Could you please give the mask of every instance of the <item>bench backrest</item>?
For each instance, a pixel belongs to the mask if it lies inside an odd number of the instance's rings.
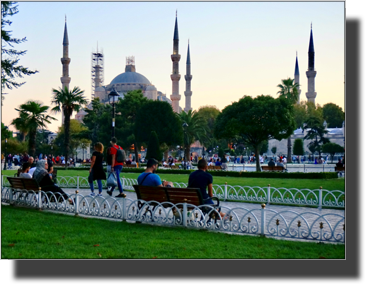
[[[35,191],[39,191],[39,185],[35,179],[22,178],[18,177],[7,177],[7,178],[10,183],[12,188],[19,189],[31,190]]]
[[[265,170],[271,170],[269,171],[276,170],[284,170],[285,168],[281,166],[262,166],[262,169]]]
[[[181,188],[161,187],[145,186],[133,185],[134,188],[137,195],[137,198],[146,201],[154,200],[161,203],[164,202],[170,202],[174,204],[182,203],[186,202],[197,206],[202,204],[203,200],[200,189],[194,188]]]

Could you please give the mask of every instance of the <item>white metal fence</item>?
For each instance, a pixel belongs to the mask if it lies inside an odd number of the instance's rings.
[[[175,205],[171,204],[169,208],[165,208],[159,203],[154,207],[148,202],[142,201],[142,207],[138,209],[138,200],[132,200],[127,198],[95,197],[81,195],[78,191],[70,196],[68,200],[64,199],[61,194],[48,192],[16,191],[5,186],[1,192],[2,201],[6,203],[75,215],[89,216],[98,218],[147,223],[155,225],[174,226],[185,226],[191,228],[205,229],[222,232],[252,235],[260,235],[280,238],[345,243],[345,217],[339,214],[329,213],[305,212],[283,211],[279,212],[265,207],[265,203],[261,205],[252,205],[252,209],[239,207],[233,208],[221,206],[221,211],[226,213],[225,219],[221,218],[218,211],[211,207],[206,211],[196,206],[184,203]]]
[[[312,190],[308,189],[284,188],[276,188],[269,185],[266,187],[229,185],[226,183],[222,185],[213,184],[213,195],[224,201],[228,201],[258,202],[265,203],[268,207],[271,203],[301,206],[318,207],[320,210],[325,207],[341,208],[345,208],[345,192],[338,190],[326,190],[321,188]],[[62,188],[67,188],[86,189],[90,188],[87,178],[78,176],[76,177],[57,177],[58,186]],[[134,190],[133,185],[137,185],[137,179],[121,178],[122,186],[124,190]],[[175,187],[184,188],[188,187],[186,183],[177,183],[173,183]],[[9,183],[5,176],[2,176],[2,186],[9,186]],[[107,187],[105,181],[102,181],[103,187]],[[93,187],[97,188],[96,182]]]

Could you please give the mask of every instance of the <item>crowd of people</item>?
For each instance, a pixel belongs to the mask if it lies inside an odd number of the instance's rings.
[[[105,159],[103,159],[104,148],[103,144],[99,142],[94,145],[94,151],[90,159],[85,162],[90,163],[88,180],[91,191],[91,196],[103,196],[102,191],[103,189],[102,180],[107,180],[107,176],[113,175],[117,182],[112,186],[107,188],[107,195],[112,196],[114,191],[118,186],[119,194],[115,197],[127,197],[123,190],[120,175],[124,164],[133,164],[134,159],[127,159],[123,148],[117,144],[117,139],[113,136],[105,153]],[[59,193],[60,198],[68,199],[68,195],[57,185],[54,183],[52,174],[54,165],[65,165],[67,161],[70,165],[74,165],[74,159],[70,158],[66,160],[64,156],[44,155],[41,154],[35,157],[29,156],[26,152],[23,154],[8,155],[1,158],[6,162],[21,166],[21,168],[18,172],[19,177],[26,178],[34,178],[45,192]],[[209,166],[226,166],[227,162],[240,163],[256,163],[256,158],[254,154],[245,158],[241,156],[236,157],[232,160],[229,154],[220,158],[215,155],[208,159],[196,156],[192,157],[187,161],[181,158],[177,159],[169,156],[167,160],[163,160],[162,164],[165,168],[175,166],[178,161],[182,167],[188,169],[192,168],[193,162],[197,163],[198,170],[191,173],[188,180],[188,187],[200,189],[205,206],[214,204],[212,199],[213,195],[213,191],[212,187],[213,179],[212,175],[206,172]],[[173,187],[173,182],[162,180],[156,172],[160,162],[152,158],[147,161],[146,170],[140,174],[137,180],[139,185],[159,187]],[[268,162],[268,166],[286,166],[287,162],[286,156],[282,155],[272,158],[264,157],[260,155],[259,158],[260,163]],[[302,162],[306,161],[306,156],[300,157],[293,157],[293,161],[298,162]],[[315,158],[315,164],[324,163],[324,158]],[[97,182],[99,193],[96,195],[94,191],[94,182]],[[338,166],[344,166],[344,159],[339,159]],[[103,161],[105,161],[107,166],[107,175],[103,168]],[[219,211],[221,218],[226,215]]]

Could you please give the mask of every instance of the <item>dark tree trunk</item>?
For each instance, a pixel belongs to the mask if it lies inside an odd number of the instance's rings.
[[[64,134],[65,134],[64,138],[65,156],[65,168],[67,171],[68,163],[68,158],[70,147],[70,113],[67,112],[69,111],[64,111]]]
[[[134,141],[134,149],[136,164],[139,164],[138,151],[138,146],[137,141]],[[139,167],[139,165],[136,166]]]
[[[188,161],[190,160],[190,146],[187,146],[186,144],[184,152],[185,160]]]
[[[257,146],[254,146],[256,161],[256,170],[257,172],[261,172],[260,159],[259,157],[260,145],[255,145]]]
[[[36,152],[36,131],[31,131],[29,134],[29,151],[31,156],[34,156]]]
[[[292,162],[291,155],[291,137],[288,138],[287,149],[288,147],[287,154],[287,162],[290,163]]]

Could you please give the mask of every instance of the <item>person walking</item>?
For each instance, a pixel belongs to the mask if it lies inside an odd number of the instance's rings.
[[[91,160],[91,166],[89,172],[90,173],[89,177],[89,181],[91,192],[90,196],[95,196],[94,189],[93,181],[96,180],[98,185],[99,194],[96,196],[102,196],[102,180],[106,180],[106,175],[103,169],[103,164],[102,166],[103,158],[103,154],[104,148],[102,144],[103,143],[98,142],[94,145],[95,150],[92,155]]]
[[[121,146],[117,145],[117,141],[116,137],[112,137],[111,142],[112,146],[110,149],[110,154],[112,155],[111,172],[114,172],[116,175],[118,187],[120,193],[115,197],[126,197],[126,194],[123,193],[123,189],[121,184],[120,175],[121,172],[123,167],[123,162],[118,162],[117,159],[117,151],[122,148]],[[116,189],[114,185],[107,193],[108,193],[111,197],[114,189]]]

